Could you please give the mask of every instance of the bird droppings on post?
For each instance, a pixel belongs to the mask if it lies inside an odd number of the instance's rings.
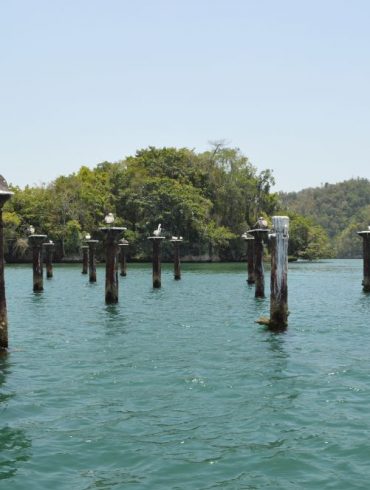
[[[9,189],[6,181],[3,176],[0,175],[0,350],[5,351],[8,347],[8,321],[7,314],[6,297],[4,273],[4,228],[2,214],[3,207],[5,203],[14,194]]]
[[[46,277],[49,279],[53,277],[53,254],[55,246],[53,241],[51,239],[50,241],[43,244],[43,245],[45,252],[45,259],[46,273]]]
[[[43,269],[42,250],[43,244],[47,236],[40,234],[33,234],[28,237],[28,239],[32,249],[33,263],[33,292],[39,292],[43,291]]]
[[[169,240],[173,243],[174,249],[174,279],[176,280],[180,280],[181,278],[181,271],[180,250],[180,245],[183,241],[183,237],[179,236],[172,236],[171,240]]]
[[[147,238],[152,241],[153,245],[152,268],[152,274],[153,288],[161,288],[161,262],[160,258],[161,240],[165,240],[165,237],[161,236],[162,229],[160,223],[157,228],[153,232],[153,236]]]
[[[125,239],[121,239],[118,245],[119,247],[119,254],[120,272],[120,276],[125,277],[127,276],[127,259],[126,250],[129,245],[129,242]]]
[[[358,232],[356,233],[363,238],[363,279],[362,281],[363,291],[367,293],[370,292],[370,229]]]
[[[105,290],[105,302],[108,304],[113,304],[118,302],[118,292],[119,284],[118,280],[117,259],[119,247],[118,246],[118,242],[126,228],[109,226],[100,228],[100,230],[103,235],[106,254],[106,267]],[[114,223],[111,220],[109,224]],[[107,222],[107,216],[105,221]]]
[[[246,241],[247,247],[247,283],[251,285],[255,283],[255,277],[254,254],[254,241],[255,241],[254,237],[245,232],[240,236]]]

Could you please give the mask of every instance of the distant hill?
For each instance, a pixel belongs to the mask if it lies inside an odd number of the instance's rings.
[[[326,230],[338,257],[361,257],[361,240],[356,236],[356,231],[367,228],[370,224],[370,180],[363,178],[357,178],[334,184],[325,184],[320,187],[308,188],[298,192],[280,193],[282,207],[288,211],[297,213],[311,218]]]

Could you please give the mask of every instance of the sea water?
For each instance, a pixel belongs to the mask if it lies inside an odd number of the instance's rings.
[[[104,268],[98,266],[96,284],[89,284],[87,275],[81,275],[81,266],[55,266],[53,279],[44,281],[43,293],[32,293],[32,272],[30,266],[6,266],[6,278],[9,324],[10,353],[0,358],[0,489],[65,489],[72,490],[115,489],[181,490],[232,489],[368,489],[370,483],[370,296],[361,292],[362,262],[358,260],[334,260],[315,263],[289,263],[289,328],[284,334],[273,334],[254,322],[269,313],[269,298],[255,300],[253,287],[247,285],[246,264],[225,264],[183,265],[182,281],[174,281],[171,266],[162,267],[162,289],[152,290],[150,265],[129,265],[127,278],[120,278],[119,304],[107,306],[104,302]]]

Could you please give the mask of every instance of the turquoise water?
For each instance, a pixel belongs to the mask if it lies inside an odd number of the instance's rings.
[[[33,294],[30,266],[7,266],[6,273],[11,353],[0,359],[0,489],[77,489],[177,489],[368,489],[370,484],[370,296],[361,291],[362,261],[335,261],[312,264],[289,264],[289,330],[283,334],[271,334],[254,322],[268,312],[269,300],[255,300],[253,288],[247,286],[245,264],[183,265],[183,280],[173,281],[171,267],[164,267],[161,290],[152,290],[150,265],[129,265],[128,276],[120,279],[120,304],[113,306],[104,305],[104,270],[98,267],[98,284],[90,284],[77,266],[55,267],[55,277],[45,282],[45,292]]]

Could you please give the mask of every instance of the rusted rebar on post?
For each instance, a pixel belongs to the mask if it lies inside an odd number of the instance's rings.
[[[369,230],[357,232],[359,236],[361,236],[363,240],[363,279],[362,284],[364,292],[370,292],[370,228]]]
[[[127,274],[127,261],[126,250],[129,244],[128,240],[123,239],[118,243],[120,252],[119,252],[120,272],[120,276],[125,277]]]
[[[255,241],[254,237],[249,235],[245,232],[242,236],[242,237],[246,242],[247,248],[246,253],[247,251],[247,283],[251,285],[255,283],[254,259],[254,241]]]
[[[271,244],[271,285],[270,308],[270,314],[269,327],[273,329],[284,329],[288,323],[288,286],[287,282],[288,268],[289,217],[285,216],[272,216],[273,231],[270,236]]]
[[[153,246],[152,267],[152,272],[153,288],[161,288],[161,262],[160,257],[161,241],[166,238],[162,236],[152,236],[147,239],[152,241]]]
[[[118,280],[117,259],[119,247],[118,246],[118,241],[122,234],[127,229],[123,227],[105,227],[100,229],[103,234],[106,252],[106,269],[105,292],[105,301],[107,304],[118,303],[118,292],[119,284]]]
[[[83,245],[81,246],[82,254],[82,274],[87,274],[88,272],[88,263],[89,253],[89,249],[88,245]]]
[[[87,244],[88,248],[88,260],[89,268],[88,266],[89,272],[89,282],[96,282],[96,247],[99,242],[98,240],[97,240],[90,239],[85,242]]]
[[[263,263],[263,243],[266,241],[268,233],[268,229],[257,228],[259,229],[248,230],[248,233],[254,237],[254,268],[255,290],[255,298],[265,298],[264,270]]]
[[[53,242],[50,239],[50,241],[43,244],[43,245],[45,252],[45,256],[46,276],[48,278],[52,278],[53,276],[53,265],[52,261],[53,257],[53,252],[55,247]]]
[[[7,184],[4,178],[0,175],[0,350],[6,350],[8,347],[8,322],[7,317],[6,296],[5,289],[4,266],[4,238],[2,212],[3,207],[5,203],[13,194],[9,189]]]
[[[43,270],[42,251],[42,247],[45,240],[48,236],[44,235],[33,234],[28,237],[28,239],[32,249],[33,263],[33,291],[38,292],[43,291]]]
[[[181,270],[180,251],[180,247],[179,247],[183,240],[182,238],[175,238],[174,236],[171,240],[172,244],[173,242],[174,250],[174,279],[176,280],[180,280],[181,278]]]

